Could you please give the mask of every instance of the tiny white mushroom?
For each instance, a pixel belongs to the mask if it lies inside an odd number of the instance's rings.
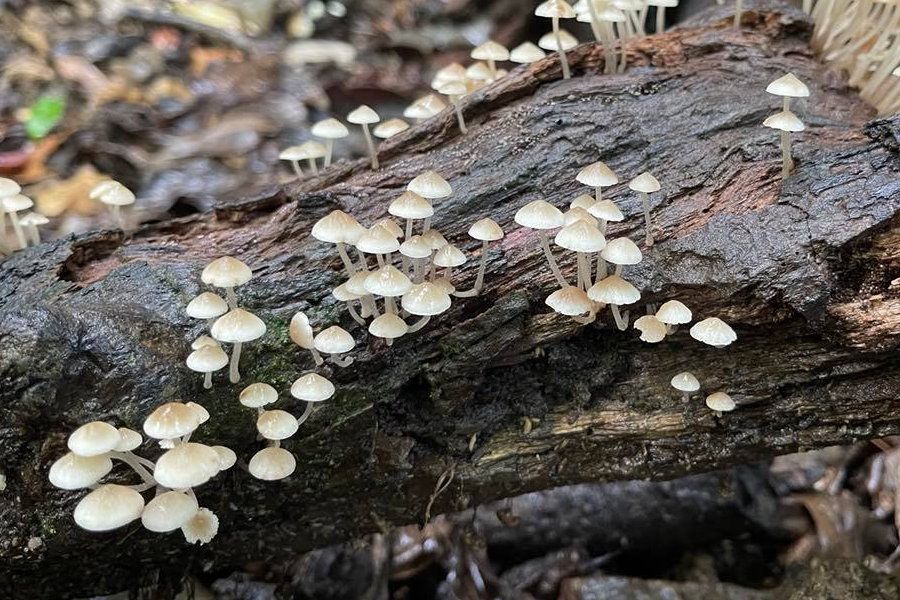
[[[361,125],[370,157],[371,165],[372,169],[379,169],[379,163],[377,153],[369,127],[377,123],[381,120],[379,116],[373,109],[366,105],[361,105],[349,114],[347,118],[349,123]]]
[[[335,364],[340,367],[346,367],[353,363],[353,357],[346,357],[343,359],[339,356],[350,351],[355,347],[355,342],[352,336],[345,330],[339,326],[332,326],[317,334],[314,338],[314,346],[319,352],[329,355],[329,359]]]
[[[667,330],[666,325],[659,320],[655,315],[644,315],[635,320],[633,327],[641,332],[640,339],[645,342],[652,343],[659,343],[665,338]]]
[[[228,355],[219,346],[207,345],[191,352],[186,360],[186,365],[190,370],[204,374],[204,388],[209,390],[212,386],[212,373],[225,367],[229,361]]]
[[[652,231],[651,211],[648,194],[658,192],[661,188],[659,181],[648,172],[644,172],[630,181],[628,185],[630,189],[639,193],[641,197],[645,221],[646,241],[646,246],[652,246],[654,242]]]
[[[99,532],[112,530],[123,526],[139,518],[144,508],[144,500],[140,493],[130,487],[113,484],[108,484],[99,487],[88,494],[77,505],[74,512],[74,518],[77,525],[85,530]]]
[[[335,140],[345,138],[350,134],[345,125],[336,119],[330,118],[315,123],[311,129],[312,135],[319,138],[325,139],[325,146],[326,150],[324,164],[326,168],[331,165]]]
[[[242,348],[244,344],[262,337],[266,332],[266,325],[260,318],[243,309],[237,308],[230,311],[216,320],[211,329],[212,337],[218,341],[233,344],[233,348],[230,361],[229,379],[232,384],[240,381],[239,364]]]
[[[690,336],[703,343],[716,347],[725,347],[736,341],[737,336],[733,329],[726,323],[717,317],[710,317],[699,322],[690,328]]]
[[[691,393],[699,391],[700,387],[699,380],[691,373],[686,371],[676,374],[671,380],[671,384],[673,388],[683,393],[683,402],[689,402]]]
[[[200,543],[201,545],[208,543],[214,538],[218,531],[219,525],[219,520],[215,513],[207,508],[200,508],[188,522],[183,525],[181,529],[186,541],[191,544]]]
[[[555,41],[555,49],[558,53],[562,67],[564,79],[570,79],[570,71],[559,24],[559,18],[576,18],[577,15],[572,6],[564,0],[547,0],[536,7],[534,14],[537,16],[552,19],[553,36]]]
[[[237,301],[234,291],[235,287],[245,284],[252,279],[252,271],[246,264],[236,258],[225,256],[214,260],[205,267],[201,274],[201,281],[205,284],[225,289],[228,306],[233,309],[237,307]]]
[[[273,481],[283,479],[292,474],[296,468],[296,460],[292,454],[283,448],[273,446],[265,448],[257,452],[251,459],[248,465],[248,469],[251,475],[256,478],[265,481]]]
[[[733,411],[736,407],[736,405],[731,397],[727,394],[723,392],[716,392],[707,396],[706,401],[705,401],[708,408],[715,411],[717,417],[722,417],[722,413]]]

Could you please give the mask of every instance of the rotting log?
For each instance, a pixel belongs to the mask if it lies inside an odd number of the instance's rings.
[[[874,115],[837,76],[818,63],[808,50],[809,22],[790,9],[746,13],[741,31],[724,19],[630,42],[628,74],[602,76],[602,48],[586,43],[568,53],[575,77],[563,82],[555,57],[522,68],[462,101],[471,132],[461,138],[450,110],[392,139],[383,146],[381,171],[368,171],[366,159],[336,165],[314,179],[217,207],[216,211],[144,226],[128,237],[107,230],[29,248],[0,265],[0,466],[9,480],[0,505],[0,581],[38,597],[116,591],[160,570],[209,570],[295,553],[376,530],[378,523],[420,522],[440,474],[453,472],[452,484],[434,502],[433,514],[533,490],[588,481],[672,477],[795,450],[900,432],[900,358],[900,295],[897,288],[900,191],[900,117],[866,122]],[[233,447],[245,461],[257,447],[252,415],[235,401],[239,388],[220,381],[206,392],[199,377],[182,366],[191,340],[203,331],[182,309],[199,288],[200,267],[223,253],[238,256],[254,267],[256,278],[240,290],[240,301],[268,322],[268,336],[245,347],[245,381],[267,381],[283,392],[282,408],[300,409],[286,394],[290,382],[313,364],[287,338],[287,324],[295,310],[305,310],[317,328],[339,321],[358,338],[353,367],[327,373],[340,389],[286,446],[298,456],[299,471],[287,481],[265,485],[237,469],[198,490],[198,496],[222,518],[219,536],[208,547],[188,548],[179,535],[155,536],[135,527],[99,536],[76,530],[70,515],[79,495],[52,489],[46,480],[47,467],[63,452],[66,434],[83,421],[104,418],[136,429],[153,407],[168,399],[195,399],[214,415],[196,437]],[[542,302],[554,286],[535,239],[512,224],[512,213],[525,202],[542,196],[561,206],[583,190],[573,179],[578,168],[601,157],[625,180],[650,169],[664,186],[652,199],[658,241],[641,264],[625,271],[650,303],[678,297],[700,318],[717,314],[736,327],[738,342],[723,350],[699,345],[683,330],[661,344],[649,346],[603,322],[585,328],[551,314]],[[485,295],[460,302],[424,330],[387,347],[367,338],[328,293],[341,279],[338,257],[307,235],[314,221],[338,207],[371,224],[413,176],[430,167],[451,181],[455,195],[440,205],[435,224],[472,254],[464,230],[476,219],[492,215],[509,233],[490,253]],[[796,173],[782,186],[777,138],[759,123],[779,105],[763,88],[787,70],[808,82],[813,96],[797,108],[809,129],[795,138]],[[673,373],[692,370],[708,392],[726,388],[742,407],[719,421],[697,401],[684,406],[668,386]],[[642,236],[639,201],[622,184],[610,192],[629,218],[610,234]],[[458,284],[471,285],[477,267],[470,263]],[[529,434],[521,429],[525,416],[541,420]]]

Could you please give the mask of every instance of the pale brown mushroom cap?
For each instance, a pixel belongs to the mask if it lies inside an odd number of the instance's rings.
[[[567,286],[553,292],[546,298],[545,303],[557,313],[567,316],[576,316],[591,312],[593,309],[593,304],[584,291],[577,287],[573,286]]]
[[[644,315],[635,320],[633,327],[641,333],[640,340],[650,343],[656,343],[660,342],[665,338],[667,330],[666,325],[653,315]]]
[[[559,30],[560,41],[564,52],[576,47],[579,43],[576,37],[564,29]],[[538,44],[541,48],[555,52],[557,51],[557,44],[556,39],[553,33],[549,32],[540,38]]]
[[[209,345],[215,346],[219,346],[219,342],[215,340],[211,337],[207,335],[201,335],[192,342],[191,347],[192,350],[196,350]]]
[[[676,325],[689,323],[693,317],[692,313],[689,308],[678,300],[671,300],[662,304],[656,312],[656,317],[662,322],[669,325]]]
[[[432,250],[430,245],[419,235],[415,235],[404,241],[400,246],[399,251],[404,256],[415,259],[421,259],[430,257]]]
[[[361,105],[350,113],[346,118],[349,123],[361,125],[364,124],[368,125],[380,122],[380,117],[374,109],[366,105]]]
[[[229,256],[225,256],[214,260],[205,267],[201,274],[201,281],[206,284],[222,288],[229,288],[239,286],[248,282],[252,277],[252,271],[246,264],[239,260]]]
[[[529,64],[540,60],[546,57],[546,53],[534,44],[526,41],[513,49],[510,53],[509,60],[516,63],[523,64]]]
[[[120,440],[118,429],[107,423],[99,421],[95,421],[82,425],[71,433],[67,441],[68,448],[74,453],[83,457],[89,457],[98,456],[114,450]]]
[[[683,392],[697,392],[700,388],[700,382],[691,372],[681,372],[673,377],[671,380],[672,387],[677,390]]]
[[[212,449],[217,453],[219,461],[219,466],[220,470],[225,470],[229,469],[236,464],[237,458],[236,453],[232,450],[224,446],[212,446]]]
[[[613,201],[604,199],[589,206],[587,210],[594,217],[610,222],[618,222],[623,221],[625,217],[619,208],[615,204]]]
[[[32,208],[34,204],[30,198],[21,194],[16,194],[14,195],[0,198],[0,204],[5,212],[18,212]]]
[[[431,88],[437,90],[445,84],[449,82],[463,82],[466,77],[466,69],[461,64],[453,62],[438,70],[435,74],[431,82]]]
[[[258,417],[256,425],[259,433],[263,438],[270,440],[283,440],[292,436],[298,431],[299,427],[297,419],[292,415],[284,410],[271,410],[263,411]]]
[[[729,395],[723,392],[715,392],[707,397],[705,402],[709,409],[719,412],[728,412],[733,411],[736,407],[735,403]]]
[[[475,62],[466,69],[466,76],[468,80],[482,84],[493,80],[493,74],[487,64],[483,62]]]
[[[384,339],[393,339],[400,338],[408,332],[409,327],[402,318],[394,314],[386,313],[374,319],[369,325],[368,330],[371,335]]]
[[[625,22],[627,18],[624,12],[612,6],[604,6],[596,10],[596,16],[598,21],[605,22],[617,22],[615,23]],[[579,11],[579,7],[577,4],[574,8],[578,14],[577,19],[580,22],[591,22],[591,16],[585,3],[585,11]]]
[[[106,484],[92,491],[79,502],[74,511],[74,519],[77,525],[85,530],[97,532],[113,530],[123,526],[139,518],[144,508],[144,500],[140,493],[130,487],[113,484]]]
[[[433,259],[435,266],[445,268],[457,267],[465,263],[467,259],[464,253],[463,253],[454,245],[448,244],[437,250]]]
[[[228,311],[228,306],[225,300],[218,295],[212,292],[203,292],[190,301],[186,308],[186,314],[190,317],[200,319],[207,319],[216,318],[224,314]]]
[[[328,118],[314,124],[311,129],[312,135],[319,138],[332,140],[344,138],[349,135],[349,131],[346,126],[335,118]]]
[[[259,408],[278,401],[278,392],[274,387],[266,383],[258,382],[247,386],[240,392],[239,401],[241,405],[251,408]]]
[[[295,145],[286,148],[279,153],[279,159],[289,161],[300,161],[308,158],[307,152],[299,146]]]
[[[775,95],[783,97],[808,97],[810,94],[808,87],[792,73],[788,73],[783,76],[771,82],[766,88],[766,92]]]
[[[640,299],[640,292],[630,283],[616,275],[611,275],[594,284],[587,292],[589,298],[594,301],[606,304],[624,305],[636,302]]]
[[[644,193],[653,193],[659,191],[661,188],[659,181],[654,176],[648,172],[644,172],[631,180],[628,185],[631,190]]]
[[[438,114],[448,107],[446,103],[438,96],[434,94],[430,94],[418,99],[408,106],[403,112],[403,116],[407,118],[420,119],[425,119],[430,118]]]
[[[217,340],[228,343],[243,343],[255,340],[263,336],[266,332],[266,325],[260,318],[243,309],[237,308],[230,311],[215,321],[211,328],[211,334]]]
[[[491,40],[488,40],[473,49],[470,54],[471,58],[478,60],[484,60],[505,61],[509,59],[510,55],[509,50],[500,44]]]
[[[200,415],[188,405],[180,402],[168,402],[156,408],[148,417],[143,424],[143,429],[146,435],[154,439],[164,440],[178,438],[193,432],[200,424]]]
[[[357,221],[354,217],[343,211],[339,210],[333,210],[327,215],[318,220],[314,225],[311,231],[311,235],[316,239],[328,243],[340,243],[355,244],[364,232],[365,230]]]
[[[598,228],[590,223],[579,219],[573,223],[562,228],[556,235],[554,239],[555,244],[563,248],[577,252],[588,253],[598,252],[602,250],[606,247],[607,243],[605,238]]]
[[[375,137],[382,139],[388,139],[408,129],[409,128],[409,124],[398,118],[393,118],[382,122],[373,128],[372,132]]]
[[[450,280],[446,277],[440,276],[442,277],[437,277],[431,282],[436,286],[449,295],[454,293],[457,290]]]
[[[547,230],[562,227],[564,223],[564,218],[562,212],[554,206],[543,200],[536,200],[527,204],[516,212],[514,216],[514,221],[520,225],[527,228],[539,230]]]
[[[792,132],[801,132],[805,130],[805,126],[801,120],[791,111],[782,111],[770,116],[763,121],[763,126],[781,131]]]
[[[57,488],[68,490],[73,490],[87,488],[97,483],[112,470],[113,466],[112,462],[107,454],[86,457],[77,455],[73,452],[69,452],[54,462],[51,466],[49,472],[49,481]]]
[[[602,257],[609,262],[616,265],[632,265],[640,263],[642,259],[642,254],[638,246],[628,238],[621,237],[610,240],[601,253]]]
[[[477,221],[469,228],[468,235],[473,238],[480,241],[498,241],[504,237],[504,233],[501,227],[493,220],[489,218],[485,218]]]
[[[359,251],[370,254],[387,254],[399,250],[400,244],[398,240],[389,230],[382,226],[376,224],[360,236],[355,245]]]
[[[384,265],[368,275],[365,282],[365,289],[371,294],[386,297],[397,297],[401,296],[409,291],[413,285],[408,276],[392,265]]]
[[[251,459],[248,465],[248,469],[251,475],[258,479],[266,481],[273,481],[283,479],[292,474],[296,468],[296,460],[292,454],[283,448],[277,447],[268,447],[257,452]]]
[[[603,162],[598,161],[581,169],[576,177],[576,181],[590,187],[606,187],[617,184],[619,180],[616,174]]]
[[[186,360],[186,364],[189,369],[196,372],[205,373],[218,371],[227,365],[229,361],[228,355],[218,346],[207,345],[190,353]]]
[[[351,335],[345,330],[339,326],[331,326],[315,336],[314,343],[315,349],[326,354],[340,354],[351,351],[355,345],[355,341]]]
[[[411,314],[418,316],[434,316],[442,313],[448,310],[451,305],[451,299],[448,293],[438,285],[433,282],[425,282],[413,285],[409,292],[403,295],[401,302],[403,308]]]
[[[309,323],[308,317],[302,312],[297,312],[292,318],[289,327],[289,336],[294,343],[302,348],[307,349],[313,348],[313,330]]]
[[[19,184],[13,180],[8,178],[0,177],[0,198],[12,196],[20,194],[21,188]]]
[[[452,188],[448,182],[439,174],[432,170],[428,170],[419,175],[409,182],[407,189],[418,194],[424,198],[429,199],[440,199],[448,197],[452,194]]]
[[[403,219],[424,219],[434,216],[434,209],[430,203],[417,193],[407,190],[389,204],[388,211],[390,214]]]
[[[197,419],[198,424],[202,424],[209,420],[210,414],[204,407],[197,403],[192,401],[190,401],[184,404],[193,411]]]
[[[577,208],[571,208],[564,213],[563,212],[564,226],[569,226],[579,221],[583,221],[595,227],[599,224],[598,220],[586,210],[583,208],[575,207]]]
[[[460,98],[468,93],[468,88],[464,82],[447,82],[442,84],[437,91],[442,94],[452,97]]]
[[[279,159],[297,161],[303,160],[323,158],[327,152],[326,147],[319,142],[314,140],[310,140],[301,144],[287,148],[279,154]]]
[[[181,491],[169,491],[155,497],[147,503],[141,516],[142,525],[151,532],[164,533],[178,529],[194,516],[199,508],[195,498]]]
[[[198,486],[207,482],[219,472],[219,454],[209,446],[193,442],[179,444],[162,454],[156,463],[153,474],[154,478],[159,485],[172,489],[184,489]]]
[[[726,323],[717,317],[710,317],[695,324],[690,330],[691,337],[703,343],[716,347],[722,347],[727,346],[736,341],[737,336],[733,329]]]
[[[548,18],[575,18],[577,15],[574,9],[569,3],[564,0],[547,0],[539,4],[535,9],[534,14],[539,17]]]
[[[133,204],[136,199],[134,193],[118,181],[108,180],[97,184],[89,193],[89,198],[98,200],[104,204],[112,206],[127,206]]]
[[[295,380],[291,387],[290,392],[293,397],[308,402],[322,402],[332,397],[335,392],[335,387],[329,380],[315,373],[309,373]]]

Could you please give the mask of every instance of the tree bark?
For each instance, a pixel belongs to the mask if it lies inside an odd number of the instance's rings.
[[[900,117],[867,122],[875,113],[812,57],[807,42],[811,25],[794,11],[747,12],[741,31],[720,20],[630,42],[628,73],[603,76],[603,48],[586,43],[568,53],[574,77],[563,82],[556,56],[522,68],[462,101],[470,133],[460,137],[450,110],[384,143],[381,171],[369,171],[367,159],[336,164],[314,179],[222,205],[213,212],[145,226],[128,237],[112,230],[69,238],[19,252],[0,266],[0,466],[9,480],[0,507],[0,582],[39,597],[117,591],[159,571],[220,569],[312,548],[372,532],[378,523],[418,523],[441,474],[454,474],[450,486],[435,499],[432,514],[558,485],[616,479],[667,478],[799,449],[900,432],[900,363],[895,356],[900,327],[897,209],[900,205]],[[185,304],[202,289],[198,276],[205,262],[229,253],[251,265],[256,278],[238,290],[240,302],[268,322],[269,334],[247,346],[242,365],[246,382],[267,381],[282,392],[281,409],[303,410],[286,392],[291,382],[314,364],[286,335],[290,316],[306,310],[317,331],[339,321],[358,340],[351,368],[323,371],[339,389],[285,446],[298,457],[298,471],[283,483],[262,483],[236,468],[197,490],[199,499],[221,517],[219,536],[207,547],[188,547],[179,534],[161,536],[132,527],[99,536],[76,529],[70,514],[81,494],[54,490],[47,481],[47,467],[64,452],[66,434],[85,421],[101,419],[137,429],[154,406],[171,399],[196,400],[213,414],[194,439],[231,446],[245,462],[258,447],[253,414],[238,404],[236,387],[217,376],[212,391],[184,366],[190,343],[204,328],[184,315]],[[601,323],[585,327],[550,313],[543,300],[555,287],[535,237],[512,223],[517,208],[541,196],[561,207],[584,190],[573,180],[578,168],[601,158],[625,181],[648,169],[663,185],[651,198],[658,239],[641,264],[624,272],[644,294],[640,306],[678,297],[700,318],[719,315],[734,326],[739,340],[724,350],[703,346],[682,330],[658,345],[643,344],[633,330],[618,332],[604,313]],[[438,204],[434,225],[470,253],[479,246],[464,235],[471,222],[490,215],[508,232],[490,251],[484,295],[460,301],[425,329],[388,347],[368,337],[329,293],[344,277],[334,249],[308,236],[315,220],[340,207],[368,225],[384,215],[387,204],[416,175],[432,167],[452,183],[454,195]],[[811,98],[795,107],[809,129],[793,138],[797,171],[782,185],[777,135],[759,124],[780,102],[764,92],[767,83],[790,70],[810,85]],[[668,382],[683,369],[696,373],[706,393],[725,389],[741,406],[719,420],[697,398],[685,406]],[[610,227],[610,236],[641,237],[640,200],[622,184],[609,192],[628,218]],[[471,288],[478,263],[472,259],[455,284]],[[565,256],[563,271],[574,281],[574,257]],[[522,431],[524,417],[540,420],[529,434]]]

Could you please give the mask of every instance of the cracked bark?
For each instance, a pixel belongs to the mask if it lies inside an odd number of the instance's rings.
[[[122,589],[153,569],[218,569],[292,553],[372,532],[382,520],[399,524],[420,521],[438,476],[453,466],[454,483],[435,501],[435,513],[551,486],[600,480],[673,477],[794,450],[900,432],[900,361],[895,357],[900,329],[898,238],[900,116],[877,121],[840,78],[815,61],[807,46],[809,23],[789,9],[746,13],[742,32],[719,20],[632,42],[629,73],[602,76],[602,48],[588,43],[569,52],[574,78],[563,82],[556,57],[530,65],[462,101],[471,132],[460,138],[451,110],[385,143],[381,171],[369,172],[366,159],[335,165],[317,178],[227,204],[210,213],[148,225],[126,239],[116,232],[99,232],[28,249],[0,265],[0,464],[9,481],[0,506],[0,581],[39,595],[61,596]],[[104,418],[136,429],[154,406],[167,399],[197,400],[213,414],[195,438],[229,445],[246,461],[257,447],[252,415],[235,401],[240,388],[217,378],[212,391],[182,365],[190,342],[203,328],[185,317],[183,307],[198,291],[201,266],[223,253],[239,256],[254,268],[256,279],[238,291],[241,302],[269,323],[268,336],[245,347],[245,381],[267,381],[282,391],[281,407],[301,411],[286,389],[313,362],[286,337],[289,318],[304,309],[318,329],[338,320],[358,338],[353,367],[327,373],[340,389],[286,446],[298,456],[298,472],[286,482],[265,485],[236,470],[197,490],[199,499],[221,516],[220,534],[209,547],[188,548],[178,535],[158,536],[131,527],[102,536],[78,531],[70,516],[79,495],[52,489],[45,479],[48,466],[63,451],[66,433],[84,421]],[[658,346],[640,343],[634,331],[617,332],[605,314],[602,323],[584,328],[548,313],[542,301],[554,287],[535,238],[512,225],[512,215],[523,203],[542,196],[560,206],[583,191],[573,178],[578,168],[600,157],[626,180],[647,169],[663,183],[663,191],[651,197],[658,240],[641,265],[625,269],[648,303],[679,298],[700,318],[717,315],[734,325],[740,339],[725,351],[701,346],[682,331]],[[454,196],[439,205],[435,225],[473,254],[478,244],[462,240],[469,223],[489,215],[506,228],[508,237],[490,250],[485,295],[456,303],[448,314],[390,348],[368,339],[328,293],[341,279],[339,259],[307,234],[314,220],[338,207],[371,224],[412,177],[429,167],[438,170],[454,187]],[[759,124],[779,103],[762,90],[787,70],[809,83],[812,99],[796,107],[809,129],[795,139],[796,173],[782,187],[777,137]],[[685,407],[667,385],[672,375],[687,368],[698,376],[706,393],[725,388],[742,406],[719,421],[696,400]],[[629,218],[610,234],[641,237],[640,200],[622,185],[609,191]],[[456,282],[470,288],[478,265],[473,259]],[[521,431],[525,416],[541,419],[530,435]],[[33,535],[44,541],[39,551],[25,550]],[[563,267],[572,279],[575,258],[567,256]],[[473,453],[466,445],[478,433]]]

